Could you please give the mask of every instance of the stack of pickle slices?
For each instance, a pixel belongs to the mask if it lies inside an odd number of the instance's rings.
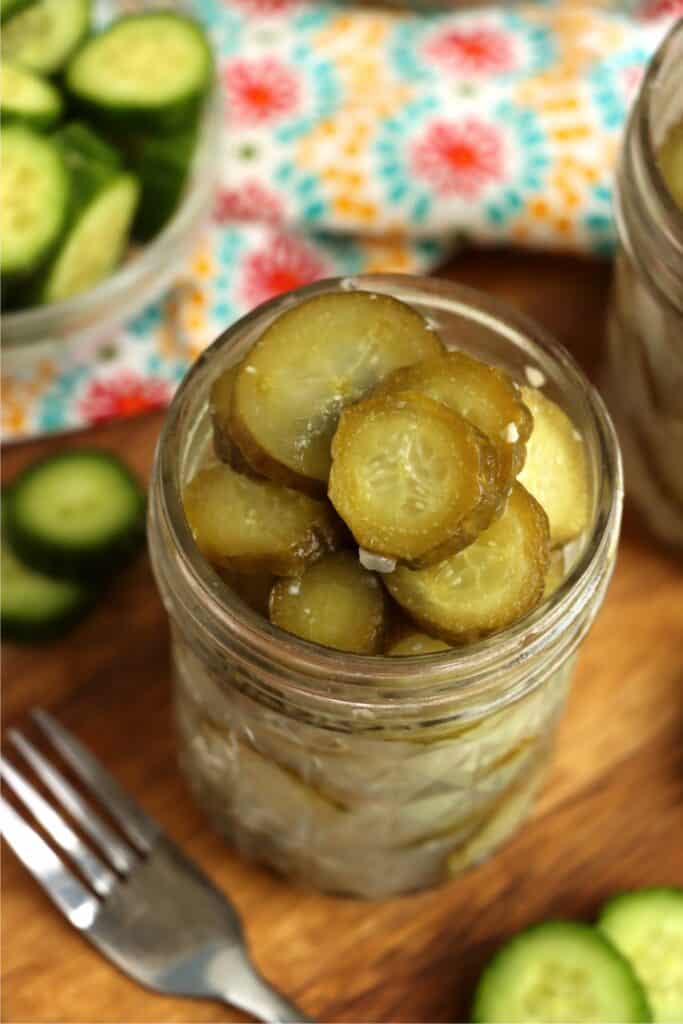
[[[212,386],[211,401],[216,459],[202,466],[183,491],[184,509],[196,543],[207,560],[244,601],[278,627],[308,641],[356,654],[401,656],[425,654],[476,641],[513,625],[537,607],[565,578],[565,547],[581,535],[589,520],[589,489],[582,437],[564,411],[537,388],[519,385],[503,372],[458,351],[448,351],[434,329],[413,308],[387,295],[361,291],[330,293],[312,298],[283,313],[267,328],[243,360],[221,373]]]

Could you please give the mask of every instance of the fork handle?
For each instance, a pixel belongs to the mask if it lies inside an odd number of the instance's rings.
[[[251,1014],[263,1024],[313,1024],[301,1011],[272,988],[262,979],[255,977],[253,987],[250,985],[247,991],[241,984],[239,994],[230,993],[227,997],[222,997],[226,1003]]]

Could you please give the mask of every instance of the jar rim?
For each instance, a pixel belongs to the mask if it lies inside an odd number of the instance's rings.
[[[168,410],[158,444],[153,483],[152,514],[160,517],[174,546],[174,582],[171,600],[178,600],[192,616],[201,605],[203,630],[210,627],[214,641],[230,647],[231,657],[241,647],[264,663],[307,676],[295,685],[303,695],[320,696],[324,684],[326,700],[373,706],[381,702],[381,691],[399,683],[409,702],[413,685],[419,704],[424,708],[426,685],[433,688],[434,703],[449,689],[451,697],[455,678],[462,696],[484,696],[499,679],[497,674],[513,662],[529,665],[553,644],[567,657],[583,637],[591,622],[581,624],[586,609],[609,580],[601,570],[608,562],[618,540],[623,492],[621,459],[616,434],[603,401],[570,354],[541,327],[492,296],[444,279],[397,274],[369,274],[326,279],[269,300],[232,325],[201,355],[183,381]],[[466,316],[518,342],[533,361],[556,365],[572,387],[583,393],[590,414],[600,462],[594,521],[579,560],[558,589],[540,608],[509,628],[472,644],[432,654],[397,658],[348,653],[314,644],[283,632],[249,609],[216,575],[195,544],[183,512],[179,461],[174,441],[193,393],[208,384],[208,368],[218,348],[231,345],[248,327],[299,302],[327,291],[357,289],[399,293],[402,301],[440,302],[443,309]],[[350,693],[335,696],[328,682],[332,680]],[[194,594],[193,601],[183,602],[181,591]],[[520,682],[519,694],[532,688]]]

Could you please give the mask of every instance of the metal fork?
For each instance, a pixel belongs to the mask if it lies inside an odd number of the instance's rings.
[[[251,964],[239,916],[230,902],[170,840],[158,825],[131,799],[88,750],[43,709],[33,709],[32,718],[69,767],[117,823],[126,839],[114,832],[57,768],[17,730],[9,730],[8,738],[39,779],[98,848],[97,854],[79,837],[55,808],[6,760],[0,759],[1,778],[77,868],[89,889],[71,872],[43,839],[6,800],[0,797],[0,828],[10,846],[70,923],[123,972],[152,990],[174,995],[217,999],[245,1011],[266,1023],[304,1022],[308,1019],[269,985]]]

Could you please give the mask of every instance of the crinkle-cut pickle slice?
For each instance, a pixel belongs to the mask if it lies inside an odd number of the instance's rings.
[[[217,567],[243,571],[269,571],[277,575],[296,575],[319,556],[338,545],[341,528],[329,504],[270,481],[258,480],[241,475],[225,464],[219,464],[200,470],[186,487],[183,494],[184,510],[196,543],[207,560]]]
[[[386,624],[386,599],[384,591],[376,575],[363,568],[354,553],[341,551],[323,557],[305,571],[300,578],[279,580],[274,585],[270,599],[270,619],[273,624],[303,639],[340,650],[362,654],[376,654],[381,652]]]
[[[427,633],[454,644],[469,642],[512,625],[533,609],[541,600],[550,557],[548,523],[546,515],[539,504],[520,484],[515,483],[503,515],[464,550],[438,563],[421,570],[412,570],[402,566],[382,578],[391,595]]]
[[[375,394],[417,391],[444,404],[471,422],[485,434],[496,448],[498,459],[498,490],[503,498],[509,494],[513,483],[524,463],[527,441],[531,433],[533,423],[531,415],[524,404],[518,387],[504,371],[483,363],[460,351],[451,351],[395,371],[377,386]],[[502,511],[502,499],[498,511]]]
[[[526,461],[518,479],[538,500],[548,515],[552,545],[558,546],[577,537],[587,526],[589,518],[589,486],[585,450],[582,438],[565,412],[536,388],[522,387],[523,401],[532,413],[534,423],[532,433],[527,445]]]
[[[497,501],[496,481],[497,469],[495,450],[477,428],[442,404],[413,391],[371,397],[345,410],[333,439],[329,497],[362,548],[372,553],[420,567],[438,560],[468,544],[490,520],[491,505]]]
[[[412,308],[388,296],[361,292],[328,294],[312,298],[279,316],[264,332],[242,364],[236,380],[229,433],[253,467],[262,474],[312,493],[324,493],[330,467],[330,443],[342,409],[367,394],[382,378],[395,369],[443,351],[441,340]]]
[[[441,640],[420,632],[416,631],[407,634],[388,648],[386,652],[387,656],[392,657],[417,656],[419,655],[440,652],[450,649],[449,645]]]

